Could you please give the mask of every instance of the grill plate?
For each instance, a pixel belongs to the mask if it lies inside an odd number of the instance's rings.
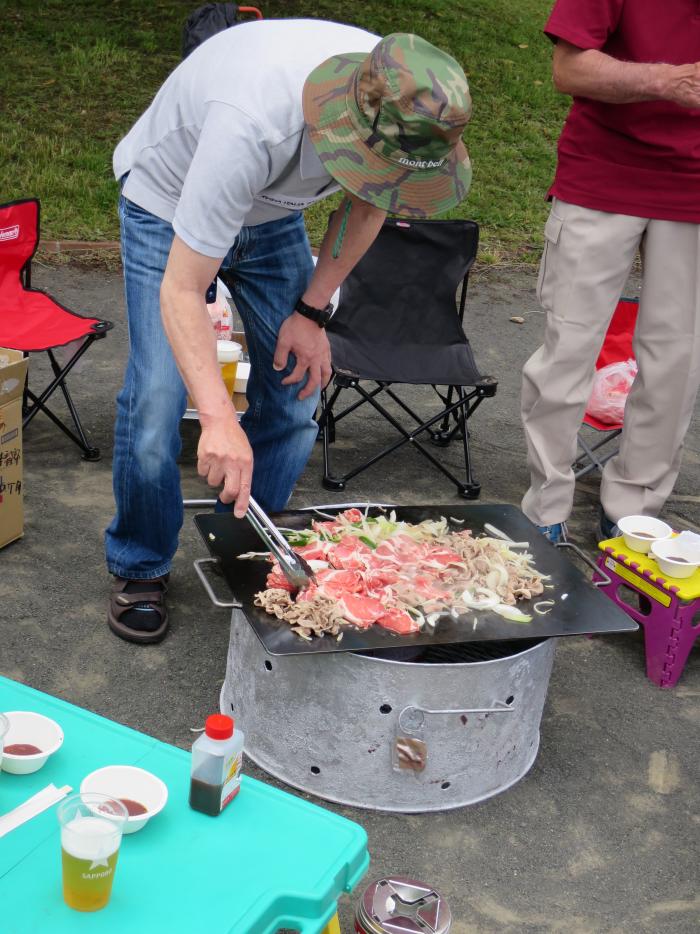
[[[632,631],[638,628],[635,622],[593,586],[577,567],[539,533],[519,509],[511,505],[448,505],[395,507],[397,518],[413,523],[445,516],[460,520],[455,529],[470,529],[477,536],[488,522],[518,541],[528,541],[535,566],[540,573],[549,575],[554,588],[532,601],[518,601],[518,607],[525,613],[532,612],[532,603],[550,597],[557,601],[551,612],[542,616],[534,614],[530,624],[513,623],[489,611],[478,612],[478,625],[473,629],[474,611],[456,620],[449,615],[439,619],[433,631],[424,631],[407,636],[397,636],[376,625],[363,630],[345,627],[342,641],[326,636],[307,642],[292,633],[288,626],[254,605],[254,593],[264,589],[268,565],[261,561],[239,561],[237,555],[250,551],[262,551],[260,540],[246,519],[236,520],[232,514],[210,513],[195,516],[195,523],[211,554],[219,560],[221,570],[232,592],[241,605],[246,617],[269,653],[275,655],[383,649],[404,646],[439,645],[544,638],[590,633]],[[272,517],[278,526],[300,529],[307,528],[316,516],[309,510],[283,512]],[[381,510],[371,507],[369,515],[379,515]],[[324,514],[334,514],[334,509],[324,508]]]

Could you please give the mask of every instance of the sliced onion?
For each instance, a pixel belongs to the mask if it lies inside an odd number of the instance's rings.
[[[468,590],[463,591],[461,598],[463,603],[467,608],[474,609],[490,609],[500,604],[500,598],[494,591],[480,587],[476,589],[476,594],[481,594],[483,599],[475,599],[476,595]]]
[[[528,623],[532,621],[532,616],[521,612],[515,607],[504,604],[499,604],[493,608],[493,611],[512,622],[524,623]]]
[[[552,608],[555,604],[555,600],[544,600],[538,601],[533,604],[533,611],[539,615],[545,615],[550,612]],[[548,609],[541,609],[541,607],[548,607]]]

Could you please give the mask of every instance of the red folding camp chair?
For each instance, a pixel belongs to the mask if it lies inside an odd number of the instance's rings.
[[[602,348],[596,363],[596,370],[613,363],[624,361],[634,357],[632,342],[638,311],[638,300],[624,298],[619,301],[609,325]],[[615,424],[605,423],[586,412],[582,423],[606,435],[591,446],[586,440],[581,430],[578,434],[578,443],[583,452],[574,466],[575,478],[581,478],[596,469],[602,471],[604,464],[616,454],[618,449],[617,444],[600,455],[598,452],[619,436],[623,426],[622,422]]]
[[[113,327],[111,322],[79,315],[65,308],[43,291],[31,288],[31,262],[39,243],[39,199],[26,199],[0,205],[0,346],[21,351],[25,353],[46,352],[53,372],[53,380],[38,394],[25,386],[23,413],[23,427],[27,426],[37,412],[42,411],[70,438],[80,447],[86,460],[97,460],[100,455],[99,449],[91,445],[87,438],[66,383],[66,377],[95,340],[103,337]],[[45,404],[55,390],[61,388],[75,428],[74,432]],[[68,361],[60,366],[53,350],[83,339]]]

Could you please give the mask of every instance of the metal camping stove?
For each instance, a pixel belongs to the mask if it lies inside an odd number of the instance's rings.
[[[371,884],[365,889],[356,913],[355,928],[357,934],[449,934],[452,918],[450,910],[444,898],[432,887],[411,879],[394,877],[380,880]]]
[[[221,712],[237,717],[246,733],[245,754],[268,773],[301,790],[335,802],[384,811],[423,812],[455,808],[493,796],[517,782],[533,765],[539,745],[539,727],[552,666],[556,639],[467,645],[429,648],[423,661],[410,662],[358,653],[273,656],[267,652],[240,611],[233,611],[226,679],[221,692]]]

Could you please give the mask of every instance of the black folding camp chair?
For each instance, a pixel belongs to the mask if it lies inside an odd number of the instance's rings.
[[[454,483],[460,495],[471,500],[479,496],[480,484],[474,480],[470,455],[468,421],[484,399],[496,395],[497,380],[480,374],[463,327],[468,279],[478,248],[478,225],[470,221],[411,221],[388,218],[375,241],[341,286],[339,305],[327,329],[332,351],[333,377],[330,385],[322,392],[319,426],[322,435],[324,467],[323,486],[331,490],[343,490],[349,480],[408,443]],[[390,423],[401,437],[339,476],[331,468],[331,447],[337,436],[339,423],[367,403]],[[431,386],[439,406],[428,418],[420,417],[396,391],[399,384]],[[460,480],[424,443],[445,445],[458,439],[463,447],[465,478]],[[407,419],[407,428],[385,405],[390,399]],[[349,392],[354,400],[340,409],[341,396],[344,404]]]

